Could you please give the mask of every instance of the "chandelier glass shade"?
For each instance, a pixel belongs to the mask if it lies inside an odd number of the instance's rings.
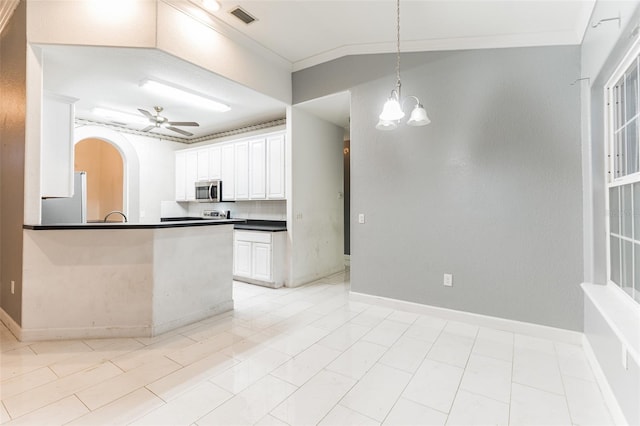
[[[428,117],[425,109],[418,98],[414,96],[410,96],[403,100],[401,96],[400,61],[400,0],[396,0],[397,25],[396,74],[397,80],[396,87],[391,91],[391,95],[384,104],[376,129],[381,130],[393,130],[397,128],[400,121],[405,117],[405,113],[403,109],[404,102],[409,99],[415,100],[416,104],[412,111],[409,119],[407,125],[416,127],[419,126],[424,126],[430,123],[430,119]]]

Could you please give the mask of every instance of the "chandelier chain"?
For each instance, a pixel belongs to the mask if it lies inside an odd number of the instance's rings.
[[[397,0],[397,6],[396,10],[397,16],[397,52],[396,50],[397,55],[396,72],[397,79],[398,93],[400,90],[400,84],[401,86],[400,79],[400,0]],[[400,98],[400,92],[397,97]]]

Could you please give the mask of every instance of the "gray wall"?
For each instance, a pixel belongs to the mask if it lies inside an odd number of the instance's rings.
[[[19,325],[21,322],[22,272],[22,232],[24,205],[24,174],[26,83],[26,3],[22,0],[0,36],[0,214],[0,305]],[[10,287],[11,280],[15,281],[15,294],[11,294]]]
[[[582,331],[582,217],[580,120],[580,88],[568,85],[580,75],[580,48],[566,47],[504,49],[412,54],[402,74],[403,94],[420,97],[433,123],[423,128],[401,127],[390,134],[373,129],[382,104],[394,85],[393,66],[386,67],[387,76],[351,87],[351,277],[352,291],[448,308]],[[294,74],[294,97],[300,84],[313,81],[302,73],[325,74],[328,82],[321,83],[332,90],[340,88],[340,75],[348,74],[347,85],[360,70],[351,57],[340,70],[339,61]],[[443,273],[453,273],[454,286],[448,289],[442,285]],[[366,213],[366,224],[357,224],[357,213]],[[307,96],[319,96],[318,90],[306,89]],[[373,61],[362,59],[367,69]],[[381,55],[380,62],[393,55]]]

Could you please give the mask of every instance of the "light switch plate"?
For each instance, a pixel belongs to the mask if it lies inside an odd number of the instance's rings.
[[[364,224],[365,222],[365,214],[362,213],[358,215],[358,223],[360,224]]]

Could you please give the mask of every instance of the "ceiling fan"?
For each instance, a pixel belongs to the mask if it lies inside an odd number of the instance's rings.
[[[143,109],[138,109],[139,112],[146,116],[149,120],[151,124],[147,127],[141,130],[144,132],[147,132],[155,128],[159,128],[161,127],[181,134],[185,136],[193,136],[193,133],[180,129],[173,126],[199,126],[198,122],[179,122],[169,121],[166,117],[159,115],[163,111],[163,107],[157,106],[153,106],[156,113],[155,115]]]

